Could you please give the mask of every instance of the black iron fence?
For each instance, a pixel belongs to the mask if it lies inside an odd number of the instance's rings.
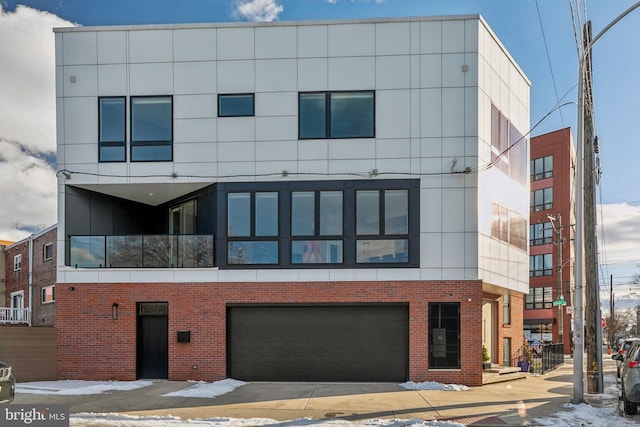
[[[555,344],[535,344],[520,347],[517,351],[512,354],[511,361],[511,366],[515,366],[520,367],[522,371],[527,371],[533,373],[538,373],[542,374],[551,371],[564,363],[564,347],[562,342]]]

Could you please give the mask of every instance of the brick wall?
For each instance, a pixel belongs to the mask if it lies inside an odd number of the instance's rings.
[[[28,281],[29,275],[29,242],[27,241],[17,244],[5,250],[6,275],[5,280],[5,307],[11,307],[11,293],[19,291],[23,291],[24,299],[24,308],[27,308],[29,304]],[[15,256],[21,254],[21,270],[14,270],[14,260]]]
[[[226,378],[226,303],[348,303],[409,302],[409,378],[413,381],[434,381],[479,386],[482,382],[481,347],[482,285],[480,281],[413,281],[409,282],[319,282],[293,283],[191,283],[105,284],[95,283],[58,285],[56,304],[58,308],[57,325],[59,330],[58,351],[58,379],[136,380],[136,302],[169,302],[169,380],[216,380]],[[461,370],[428,370],[428,306],[429,302],[461,302]],[[180,330],[191,330],[191,343],[177,343],[176,334]],[[112,320],[111,308],[113,303],[118,303],[118,320]]]
[[[56,317],[56,306],[55,302],[42,302],[42,288],[48,286],[55,285],[56,279],[56,250],[57,227],[34,239],[33,244],[33,299],[32,326],[51,326],[55,325]],[[52,257],[45,260],[44,251],[45,246],[51,244],[52,252]]]

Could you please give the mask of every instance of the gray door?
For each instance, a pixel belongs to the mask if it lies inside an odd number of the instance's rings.
[[[229,377],[249,381],[331,381],[402,382],[408,378],[408,306],[403,304],[388,304],[384,305],[338,305],[328,306],[318,305],[300,306],[290,305],[268,306],[228,306],[227,333],[227,367]]]

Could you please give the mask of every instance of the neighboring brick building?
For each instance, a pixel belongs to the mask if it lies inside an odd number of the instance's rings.
[[[478,386],[482,384],[482,345],[487,345],[494,363],[509,364],[522,339],[523,296],[528,290],[527,262],[528,174],[529,81],[483,19],[475,16],[340,21],[55,28],[56,46],[59,204],[57,321],[59,378],[132,380],[138,378],[217,380],[227,377],[247,380],[328,381],[444,381]]]
[[[4,308],[0,312],[0,324],[16,324],[34,326],[54,326],[56,318],[55,291],[56,273],[56,256],[57,228],[55,225],[18,242],[6,246],[3,255],[3,261],[5,265],[5,275],[4,279],[5,291]]]
[[[530,226],[530,289],[525,301],[524,320],[525,335],[530,339],[557,343],[563,341],[565,355],[572,352],[571,312],[574,283],[574,233],[573,226],[575,222],[575,167],[576,155],[570,127],[531,138],[531,203]],[[561,233],[562,244],[559,252],[558,233]],[[558,303],[562,300],[566,301],[566,306]]]

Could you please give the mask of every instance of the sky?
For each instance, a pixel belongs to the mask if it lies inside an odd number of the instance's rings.
[[[16,241],[56,223],[54,37],[51,28],[75,25],[90,26],[177,23],[258,21],[287,21],[437,15],[481,14],[531,81],[531,125],[545,119],[530,132],[532,137],[571,126],[575,138],[578,60],[574,28],[590,19],[594,36],[636,1],[629,0],[316,0],[0,0],[0,239]],[[620,296],[640,286],[631,284],[634,275],[640,272],[640,169],[636,164],[640,156],[639,134],[640,90],[638,45],[640,40],[640,7],[618,23],[593,46],[594,109],[596,132],[599,138],[602,175],[597,195],[599,231],[598,243],[602,268],[600,274],[603,297],[608,299],[610,275]],[[569,104],[552,112],[556,105]],[[602,300],[605,312],[609,302]],[[632,304],[639,299],[631,294]]]
[[[136,416],[112,413],[71,413],[71,425],[78,427],[175,427],[184,425],[209,427],[276,426],[312,426],[353,427],[357,426],[416,427],[422,426],[435,427],[462,427],[464,425],[448,421],[425,421],[418,419],[373,419],[354,422],[339,419],[313,420],[308,418],[284,421],[262,418],[219,418],[183,420],[172,416]],[[557,412],[543,418],[534,418],[535,425],[559,427],[570,427],[590,425],[604,427],[629,427],[637,425],[633,419],[620,417],[618,394],[619,390],[615,376],[606,374],[603,379],[604,383],[604,393],[589,395],[591,404],[566,404],[566,411]],[[108,393],[112,391],[133,390],[148,386],[152,382],[141,380],[128,382],[116,381],[75,381],[47,381],[20,383],[16,384],[16,394],[26,393],[44,395],[80,395]],[[213,398],[231,392],[236,388],[248,384],[231,378],[211,383],[199,382],[188,388],[164,395],[174,397],[188,397]],[[464,392],[470,389],[465,386],[432,382],[424,383],[404,383],[400,385],[408,389],[433,390],[440,390],[444,392]],[[526,404],[520,403],[525,407],[519,408],[518,413],[526,416]]]

